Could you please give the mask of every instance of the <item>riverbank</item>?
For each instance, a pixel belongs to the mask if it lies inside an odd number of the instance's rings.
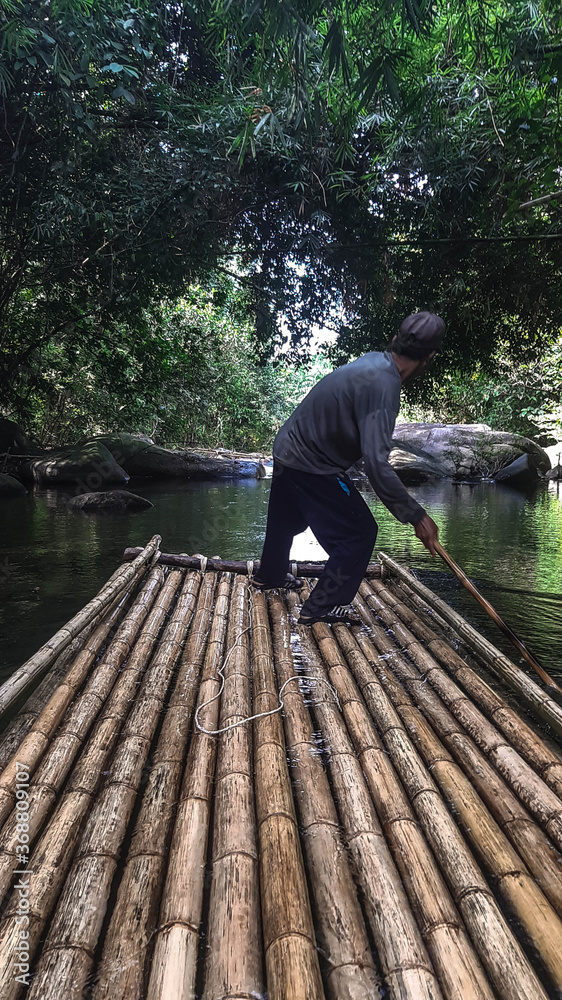
[[[2,473],[9,472],[13,480],[0,481],[0,492],[18,494],[18,484],[74,488],[75,495],[105,490],[115,486],[126,486],[132,480],[177,478],[186,480],[241,479],[266,479],[272,456],[256,453],[241,453],[222,448],[212,450],[199,448],[173,449],[162,447],[146,436],[127,433],[117,433],[102,435],[62,448],[32,454],[33,445],[14,423],[4,420],[0,424],[0,446],[5,448]],[[549,475],[552,460],[536,442],[516,434],[494,430],[483,424],[402,423],[396,425],[389,461],[406,486],[440,479],[467,480],[493,479],[519,486],[532,484]],[[362,463],[357,462],[357,477],[362,477]]]

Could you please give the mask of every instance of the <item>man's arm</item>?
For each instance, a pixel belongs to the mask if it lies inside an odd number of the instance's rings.
[[[396,518],[402,523],[411,523],[415,526],[423,517],[426,511],[410,495],[388,461],[396,416],[392,410],[378,409],[369,413],[360,427],[362,453],[368,478],[379,498]]]
[[[395,415],[392,410],[378,409],[368,414],[360,427],[362,451],[367,475],[371,484],[377,495],[394,516],[402,523],[411,523],[415,530],[416,535],[432,555],[436,555],[434,544],[438,539],[438,527],[420,504],[412,498],[388,461],[395,422]]]

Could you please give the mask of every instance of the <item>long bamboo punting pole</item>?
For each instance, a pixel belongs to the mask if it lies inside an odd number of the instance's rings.
[[[28,870],[40,872],[40,877],[30,881],[29,904],[29,955],[33,958],[46,924],[55,906],[73,858],[79,831],[94,800],[111,757],[123,723],[129,712],[178,586],[183,575],[178,571],[170,574],[143,627],[129,659],[120,673],[86,746],[72,772],[65,789],[29,860]],[[19,903],[18,894],[15,890],[7,903],[4,920],[0,923],[0,995],[7,1000],[13,1000],[20,990],[13,974],[13,952],[18,939],[17,915]],[[48,815],[56,794],[57,778],[55,768],[65,770],[65,739],[71,747],[66,752],[73,753],[74,736],[71,732],[60,738],[60,760],[55,756],[47,771],[41,764],[32,782],[37,786],[37,798],[33,803],[34,809]]]
[[[360,631],[355,637],[363,653],[380,678],[391,686],[395,674],[407,688],[416,706],[421,709],[433,728],[468,776],[473,786],[531,871],[547,897],[558,913],[562,917],[562,857],[513,792],[466,733],[429,685],[421,680],[419,673],[409,660],[403,656],[386,633],[379,628],[371,630],[371,640]],[[417,729],[408,725],[406,716],[402,715],[404,722],[416,742]],[[401,715],[403,704],[411,704],[404,694],[397,707]],[[390,693],[394,697],[400,688],[395,684]],[[382,661],[388,669],[382,673]],[[361,607],[361,599],[357,598],[357,607]]]
[[[431,654],[455,679],[513,746],[541,776],[545,782],[558,796],[562,797],[562,760],[520,716],[463,660],[461,656],[436,634],[434,630],[420,620],[416,612],[406,605],[393,589],[375,583],[372,588],[422,643]]]
[[[443,995],[406,894],[402,880],[393,860],[385,839],[345,722],[329,688],[323,683],[317,685],[312,704],[313,715],[329,748],[328,769],[342,827],[362,896],[367,918],[379,956],[386,985],[392,998],[400,1000],[435,1000]],[[299,632],[308,675],[327,679],[327,670],[309,629],[301,626]],[[296,596],[289,594],[287,599],[291,611],[295,610]],[[339,675],[334,670],[330,679],[335,688]]]
[[[156,926],[167,857],[193,712],[212,614],[217,574],[206,574],[202,581],[195,613],[182,655],[178,675],[162,727],[132,839],[107,933],[93,991],[93,1000],[143,1000],[148,973],[149,948]]]
[[[512,746],[508,744],[505,738],[466,696],[462,690],[446,673],[406,626],[401,623],[395,614],[372,590],[365,581],[360,588],[361,595],[367,595],[368,604],[385,624],[392,628],[395,635],[408,649],[408,655],[439,694],[443,701],[490,759],[495,767],[521,799],[525,806],[538,820],[556,845],[562,850],[562,801]]]
[[[180,1000],[194,996],[205,880],[205,869],[215,767],[217,738],[196,730],[191,738],[169,855],[169,862],[163,894],[147,992],[145,1000]],[[207,647],[197,702],[200,722],[205,729],[214,730],[218,727],[220,681],[218,671],[222,663],[228,617],[231,577],[220,579],[212,625]],[[229,634],[229,642],[236,638]]]
[[[389,759],[371,718],[334,636],[325,625],[314,633],[322,655],[330,671],[337,674],[340,700],[345,721],[362,766],[375,806],[398,867],[412,907],[445,996],[453,1000],[481,999],[494,996],[479,958],[467,934],[449,890],[394,768]],[[344,628],[340,637],[348,659],[356,659],[360,655],[352,635]]]
[[[0,775],[0,828],[15,804],[17,773],[24,768],[33,774],[65,712],[80,690],[97,655],[111,628],[120,617],[123,603],[128,597],[124,596],[114,610],[96,630],[91,640],[75,659],[69,671],[53,693]],[[142,589],[133,607],[122,623],[108,651],[96,669],[96,677],[109,669],[113,680],[131,648],[131,643],[148,613],[162,582],[162,573],[152,572],[147,583]],[[88,701],[90,691],[86,690],[82,696],[81,701]],[[88,715],[92,722],[95,717],[89,705]]]
[[[220,735],[215,776],[215,791],[212,860],[212,876],[207,924],[207,949],[202,1000],[218,1000],[263,995],[265,986],[262,954],[257,837],[254,795],[252,741],[252,723],[244,722]],[[224,682],[218,728],[223,729],[248,718],[252,714],[249,623],[249,590],[247,577],[237,576],[234,582],[231,599],[231,618],[229,634],[236,638],[223,667]]]
[[[416,746],[475,853],[493,880],[494,885],[510,916],[515,915],[523,928],[526,940],[530,940],[541,958],[552,984],[557,991],[562,991],[562,922],[528,872],[526,867],[462,771],[435,735],[420,712],[410,704],[406,709],[410,734],[414,728]],[[362,652],[369,647],[369,640],[362,635],[360,647],[349,631],[337,629],[338,638],[368,703],[373,702],[379,707],[385,701],[380,689],[382,683],[386,695],[395,695],[399,683],[392,677],[385,659],[379,660],[373,650],[368,658]],[[501,969],[490,969],[490,975],[501,975]],[[392,660],[393,666],[402,656],[398,653]],[[467,924],[474,936],[474,924]],[[401,706],[406,701],[402,691]]]
[[[503,619],[492,605],[480,592],[462,569],[438,541],[434,543],[436,551],[458,579],[505,635],[550,690],[562,696],[562,689],[548,673],[526,646]]]
[[[102,927],[115,870],[137,795],[143,771],[170,684],[195,608],[200,579],[199,574],[188,574],[171,617],[149,666],[127,720],[107,778],[89,813],[72,866],[59,899],[28,995],[30,1000],[58,1000],[62,992],[66,1000],[82,1000]]]
[[[205,566],[210,571],[229,572],[241,575],[247,575],[249,562],[256,572],[259,567],[259,560],[225,560],[218,558],[207,558]],[[170,553],[159,553],[158,564],[181,567],[189,569],[201,569],[201,557]],[[296,569],[296,576],[318,577],[324,568],[324,562],[300,562],[291,564],[293,573]],[[365,576],[370,577],[381,577],[381,568],[378,563],[372,563],[367,566]],[[141,548],[126,548],[123,557],[125,561],[136,558],[140,552]]]
[[[267,988],[269,1000],[324,1000],[324,996],[309,898],[287,763],[281,718],[277,714],[256,719],[254,723],[255,790],[258,831],[260,885]],[[265,595],[259,593],[252,595],[251,612],[254,713],[269,712],[278,708],[279,704],[273,669],[271,642]]]
[[[511,661],[471,626],[457,613],[416,579],[410,572],[396,563],[383,553],[378,553],[384,568],[388,567],[392,574],[403,580],[447,621],[451,624],[460,637],[466,640],[484,659],[491,670],[523,697],[527,704],[535,710],[552,728],[558,736],[562,736],[562,708],[533,679]]]
[[[45,752],[36,775],[28,786],[26,800],[28,845],[32,845],[44,820],[85,741],[97,714],[115,681],[118,671],[130,649],[162,585],[163,575],[161,568],[155,567],[149,574],[135,602],[116,634],[115,639],[98,664],[94,673],[65,716],[54,739],[46,742]],[[0,900],[9,888],[13,870],[19,866],[18,843],[18,811],[16,807],[0,832]],[[12,776],[10,768],[6,769],[3,776],[4,805],[9,804],[8,790],[14,797],[18,775],[24,766],[32,776],[35,766],[35,743],[29,744],[29,737],[36,735],[34,730],[24,739],[21,749],[15,752],[12,785],[8,785],[7,778]],[[95,655],[89,644],[76,659],[61,687],[64,701],[72,699],[72,693],[77,691]],[[38,729],[39,736],[43,736],[52,716],[43,711],[38,719],[45,719],[44,729]],[[61,702],[56,701],[55,710]]]
[[[332,1000],[374,1000],[379,994],[379,980],[374,965],[350,865],[340,833],[338,817],[327,777],[320,759],[311,718],[298,684],[294,679],[284,691],[284,725],[303,846],[313,904],[316,931],[327,996]],[[296,673],[291,646],[291,629],[285,605],[279,595],[273,594],[268,598],[272,628],[275,671],[279,687],[288,682]]]
[[[407,734],[391,702],[378,681],[374,679],[364,690],[365,698],[391,760],[401,780],[425,835],[449,884],[455,902],[462,915],[483,964],[497,993],[506,1000],[513,1000],[534,997],[544,999],[546,995],[534,971],[513,935],[480,870],[452,818],[432,778]],[[328,673],[342,700],[346,697],[345,676],[335,663]],[[313,625],[314,634],[323,638],[329,627],[322,625]],[[336,626],[334,632],[347,631],[346,626]]]
[[[95,597],[28,660],[0,687],[0,719],[7,711],[23,694],[53,663],[70,642],[116,599],[122,591],[129,590],[145,571],[147,564],[151,562],[157,551],[161,540],[160,536],[154,536],[148,544],[139,554],[132,564],[122,566],[113,576],[111,582],[106,583]]]

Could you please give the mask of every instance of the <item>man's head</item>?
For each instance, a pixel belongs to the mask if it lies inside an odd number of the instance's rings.
[[[403,383],[408,382],[422,375],[432,362],[436,352],[440,349],[445,330],[445,322],[433,312],[420,311],[405,318],[400,327],[399,332],[393,339],[390,348],[398,368]]]
[[[398,333],[392,341],[391,350],[395,354],[417,360],[423,360],[434,354],[441,346],[445,331],[445,323],[440,317],[433,313],[425,311],[421,311],[410,315],[403,320]]]

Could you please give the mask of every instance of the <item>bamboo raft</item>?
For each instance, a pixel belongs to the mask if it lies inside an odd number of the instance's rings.
[[[364,1000],[386,996],[399,1000],[539,1000],[562,995],[562,757],[556,743],[562,735],[562,710],[536,681],[511,662],[410,574],[385,556],[368,571],[354,603],[364,626],[296,626],[296,613],[319,568],[295,566],[305,578],[302,593],[256,592],[249,583],[253,565],[160,554],[158,535],[143,550],[133,550],[93,601],[0,688],[0,708],[5,727],[0,739],[0,994],[3,1000],[79,1000],[257,1000]],[[483,678],[482,664],[540,718],[544,736]]]

